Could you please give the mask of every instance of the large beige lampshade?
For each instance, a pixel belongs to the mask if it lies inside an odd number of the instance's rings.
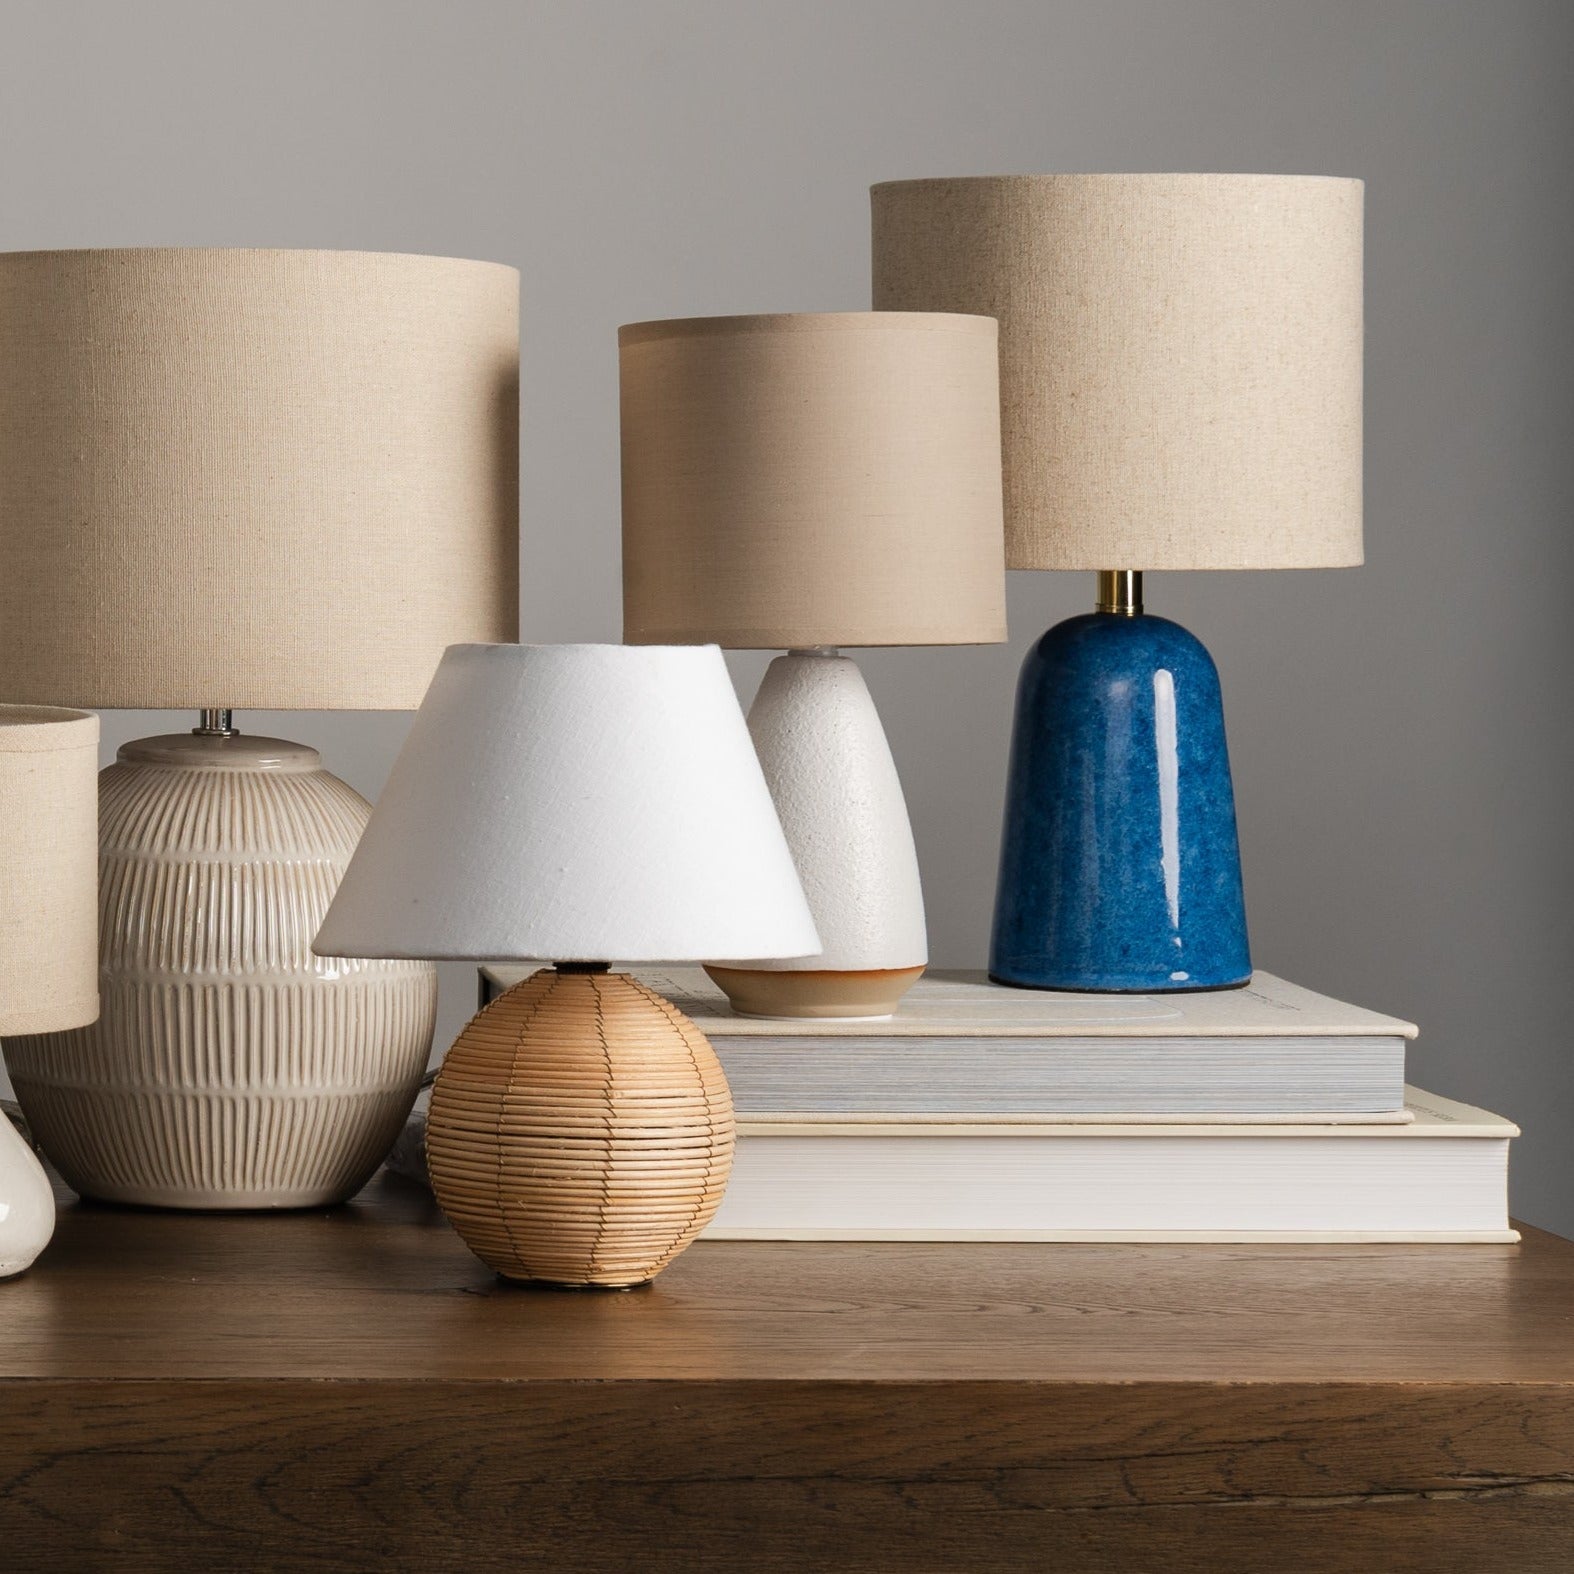
[[[498,264],[422,256],[291,250],[151,249],[0,254],[0,690],[20,700],[113,707],[415,708],[448,643],[517,637],[518,273]]]
[[[732,648],[984,643],[1005,638],[996,325],[984,317],[915,313],[834,313],[732,317],[644,323],[620,328],[625,638],[632,643],[714,642]]]
[[[982,177],[893,182],[872,188],[874,305],[885,309],[987,313],[999,318],[1008,567],[1041,569],[1236,569],[1346,566],[1362,562],[1362,184],[1359,180],[1258,175],[1113,174]]]
[[[80,712],[45,707],[0,705],[0,1035],[26,1034],[84,1026],[98,1016],[97,874],[98,870],[97,797],[98,717]]]

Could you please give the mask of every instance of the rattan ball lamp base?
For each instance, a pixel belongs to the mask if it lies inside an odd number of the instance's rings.
[[[472,1020],[449,1051],[433,1089],[427,1136],[428,1161],[437,1201],[471,1250],[505,1279],[549,1286],[627,1289],[652,1279],[700,1234],[721,1201],[732,1162],[734,1127],[731,1099],[721,1067],[705,1036],[678,1009],[624,973],[548,969],[507,991]]]

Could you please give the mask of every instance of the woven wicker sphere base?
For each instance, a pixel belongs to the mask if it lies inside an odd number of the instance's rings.
[[[544,971],[515,986],[475,1016],[448,1052],[432,1093],[427,1138],[429,1168],[438,1203],[471,1250],[505,1279],[559,1286],[625,1288],[650,1280],[700,1234],[721,1201],[732,1162],[734,1127],[731,1099],[721,1068],[708,1041],[680,1011],[626,974]]]
[[[311,1208],[343,1201],[365,1184],[400,1132],[424,1075],[435,1018],[436,972],[428,963],[318,959],[309,948],[371,811],[363,797],[323,769],[316,750],[272,738],[174,735],[129,743],[100,778],[100,1020],[85,1029],[6,1039],[5,1057],[18,1098],[41,1148],[76,1192],[111,1202],[195,1210]]]

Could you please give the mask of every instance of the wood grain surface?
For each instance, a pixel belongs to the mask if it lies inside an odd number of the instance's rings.
[[[504,1286],[465,1250],[418,1189],[384,1177],[347,1208],[317,1214],[222,1218],[67,1207],[55,1243],[29,1275],[0,1287],[0,1559],[5,1570],[281,1569],[1196,1570],[1567,1570],[1574,1567],[1574,1245],[1532,1230],[1521,1247],[698,1244],[648,1289],[624,1293],[552,1292]]]

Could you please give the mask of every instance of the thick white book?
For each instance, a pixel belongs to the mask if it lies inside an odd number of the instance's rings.
[[[1414,1089],[1406,1089],[1412,1122],[1400,1125],[1140,1124],[1053,1123],[1009,1118],[901,1120],[751,1116],[739,1118],[733,1176],[706,1239],[884,1241],[1513,1242],[1507,1202],[1508,1151],[1518,1128],[1499,1116]]]
[[[700,968],[636,969],[636,975],[690,1016],[716,1047],[740,1114],[775,1112],[848,1115],[1032,1115],[1059,1120],[1192,1120],[1405,1123],[1404,1062],[1413,1024],[1332,999],[1259,971],[1245,989],[1162,995],[1071,994],[1004,988],[977,972],[932,969],[914,986],[895,1015],[884,1020],[828,1021],[739,1017]],[[527,976],[533,969],[483,969],[484,998]]]

